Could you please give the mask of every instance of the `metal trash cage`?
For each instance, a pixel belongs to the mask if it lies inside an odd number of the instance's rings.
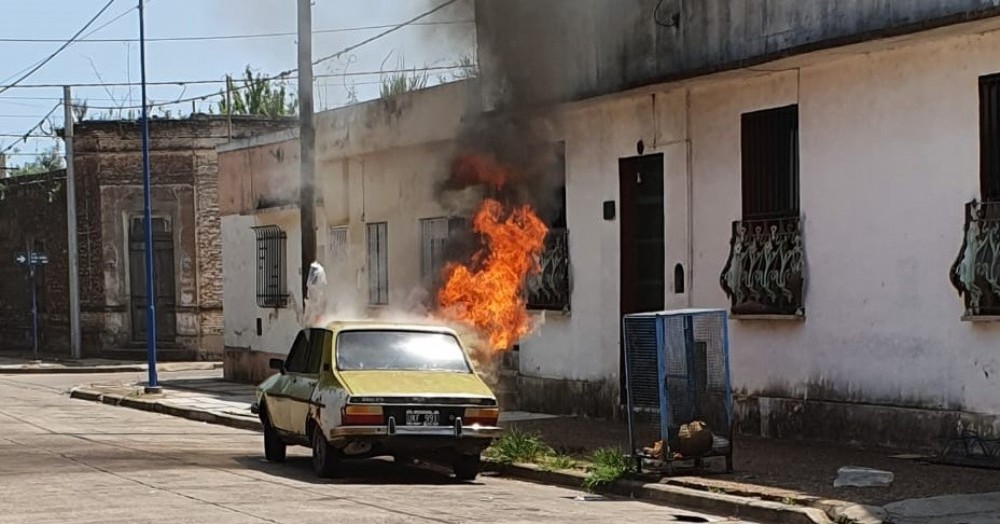
[[[630,449],[640,468],[645,464],[652,470],[662,466],[669,474],[675,461],[694,460],[698,466],[705,457],[725,457],[727,471],[732,471],[733,407],[728,345],[728,315],[725,310],[707,309],[687,309],[625,315],[622,325],[629,438]],[[713,436],[711,451],[689,456],[677,455],[680,427],[698,420],[707,425]],[[663,443],[657,450],[656,442]]]

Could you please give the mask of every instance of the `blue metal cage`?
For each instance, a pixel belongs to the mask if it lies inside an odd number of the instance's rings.
[[[681,310],[633,314],[623,317],[623,346],[630,447],[640,464],[643,458],[661,461],[669,468],[675,459],[694,460],[700,465],[701,459],[713,456],[725,457],[727,470],[732,470],[733,408],[728,343],[728,315],[725,310],[709,309],[687,309]],[[705,423],[712,432],[713,442],[711,451],[698,456],[674,456],[680,427],[697,420]],[[645,445],[651,446],[658,441],[662,442],[662,455],[654,457],[643,451]]]

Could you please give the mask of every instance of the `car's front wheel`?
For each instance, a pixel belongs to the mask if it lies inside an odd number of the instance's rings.
[[[481,459],[479,454],[473,455],[460,455],[455,458],[453,465],[453,470],[457,480],[470,481],[475,480],[478,475],[480,467]]]
[[[312,432],[312,458],[313,468],[316,475],[321,478],[331,478],[336,475],[339,465],[339,451],[328,443],[321,429],[315,428]]]
[[[277,432],[270,423],[267,416],[262,417],[264,448],[266,459],[270,462],[281,462],[285,461],[287,453],[287,445],[281,439]]]

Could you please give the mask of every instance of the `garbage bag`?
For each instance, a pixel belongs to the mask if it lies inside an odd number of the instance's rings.
[[[682,456],[689,457],[695,457],[707,454],[712,451],[714,439],[711,431],[705,422],[697,421],[682,425],[679,429],[677,450]]]

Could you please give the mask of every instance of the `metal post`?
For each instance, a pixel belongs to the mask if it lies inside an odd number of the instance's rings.
[[[32,329],[32,333],[33,355],[36,360],[39,356],[38,323],[37,292],[35,266],[32,256],[35,254],[29,250],[28,256],[29,278],[31,301]]]
[[[316,258],[315,175],[315,131],[313,119],[314,104],[313,97],[312,30],[311,0],[298,0],[298,89],[300,113],[300,213],[301,248],[301,264],[300,268],[303,306],[305,302],[308,285],[309,268]]]
[[[161,389],[158,383],[156,367],[156,324],[153,244],[152,240],[150,170],[149,133],[145,56],[144,0],[139,0],[138,8],[139,14],[141,86],[142,108],[141,112],[144,202],[145,258],[145,268],[147,311],[147,341],[148,383],[145,389],[146,393],[159,393]]]
[[[70,340],[71,358],[78,359],[82,358],[80,316],[78,241],[75,174],[74,161],[74,118],[70,86],[64,86],[64,107],[65,111],[64,130],[64,138],[66,154],[66,182],[69,282],[70,322]]]

